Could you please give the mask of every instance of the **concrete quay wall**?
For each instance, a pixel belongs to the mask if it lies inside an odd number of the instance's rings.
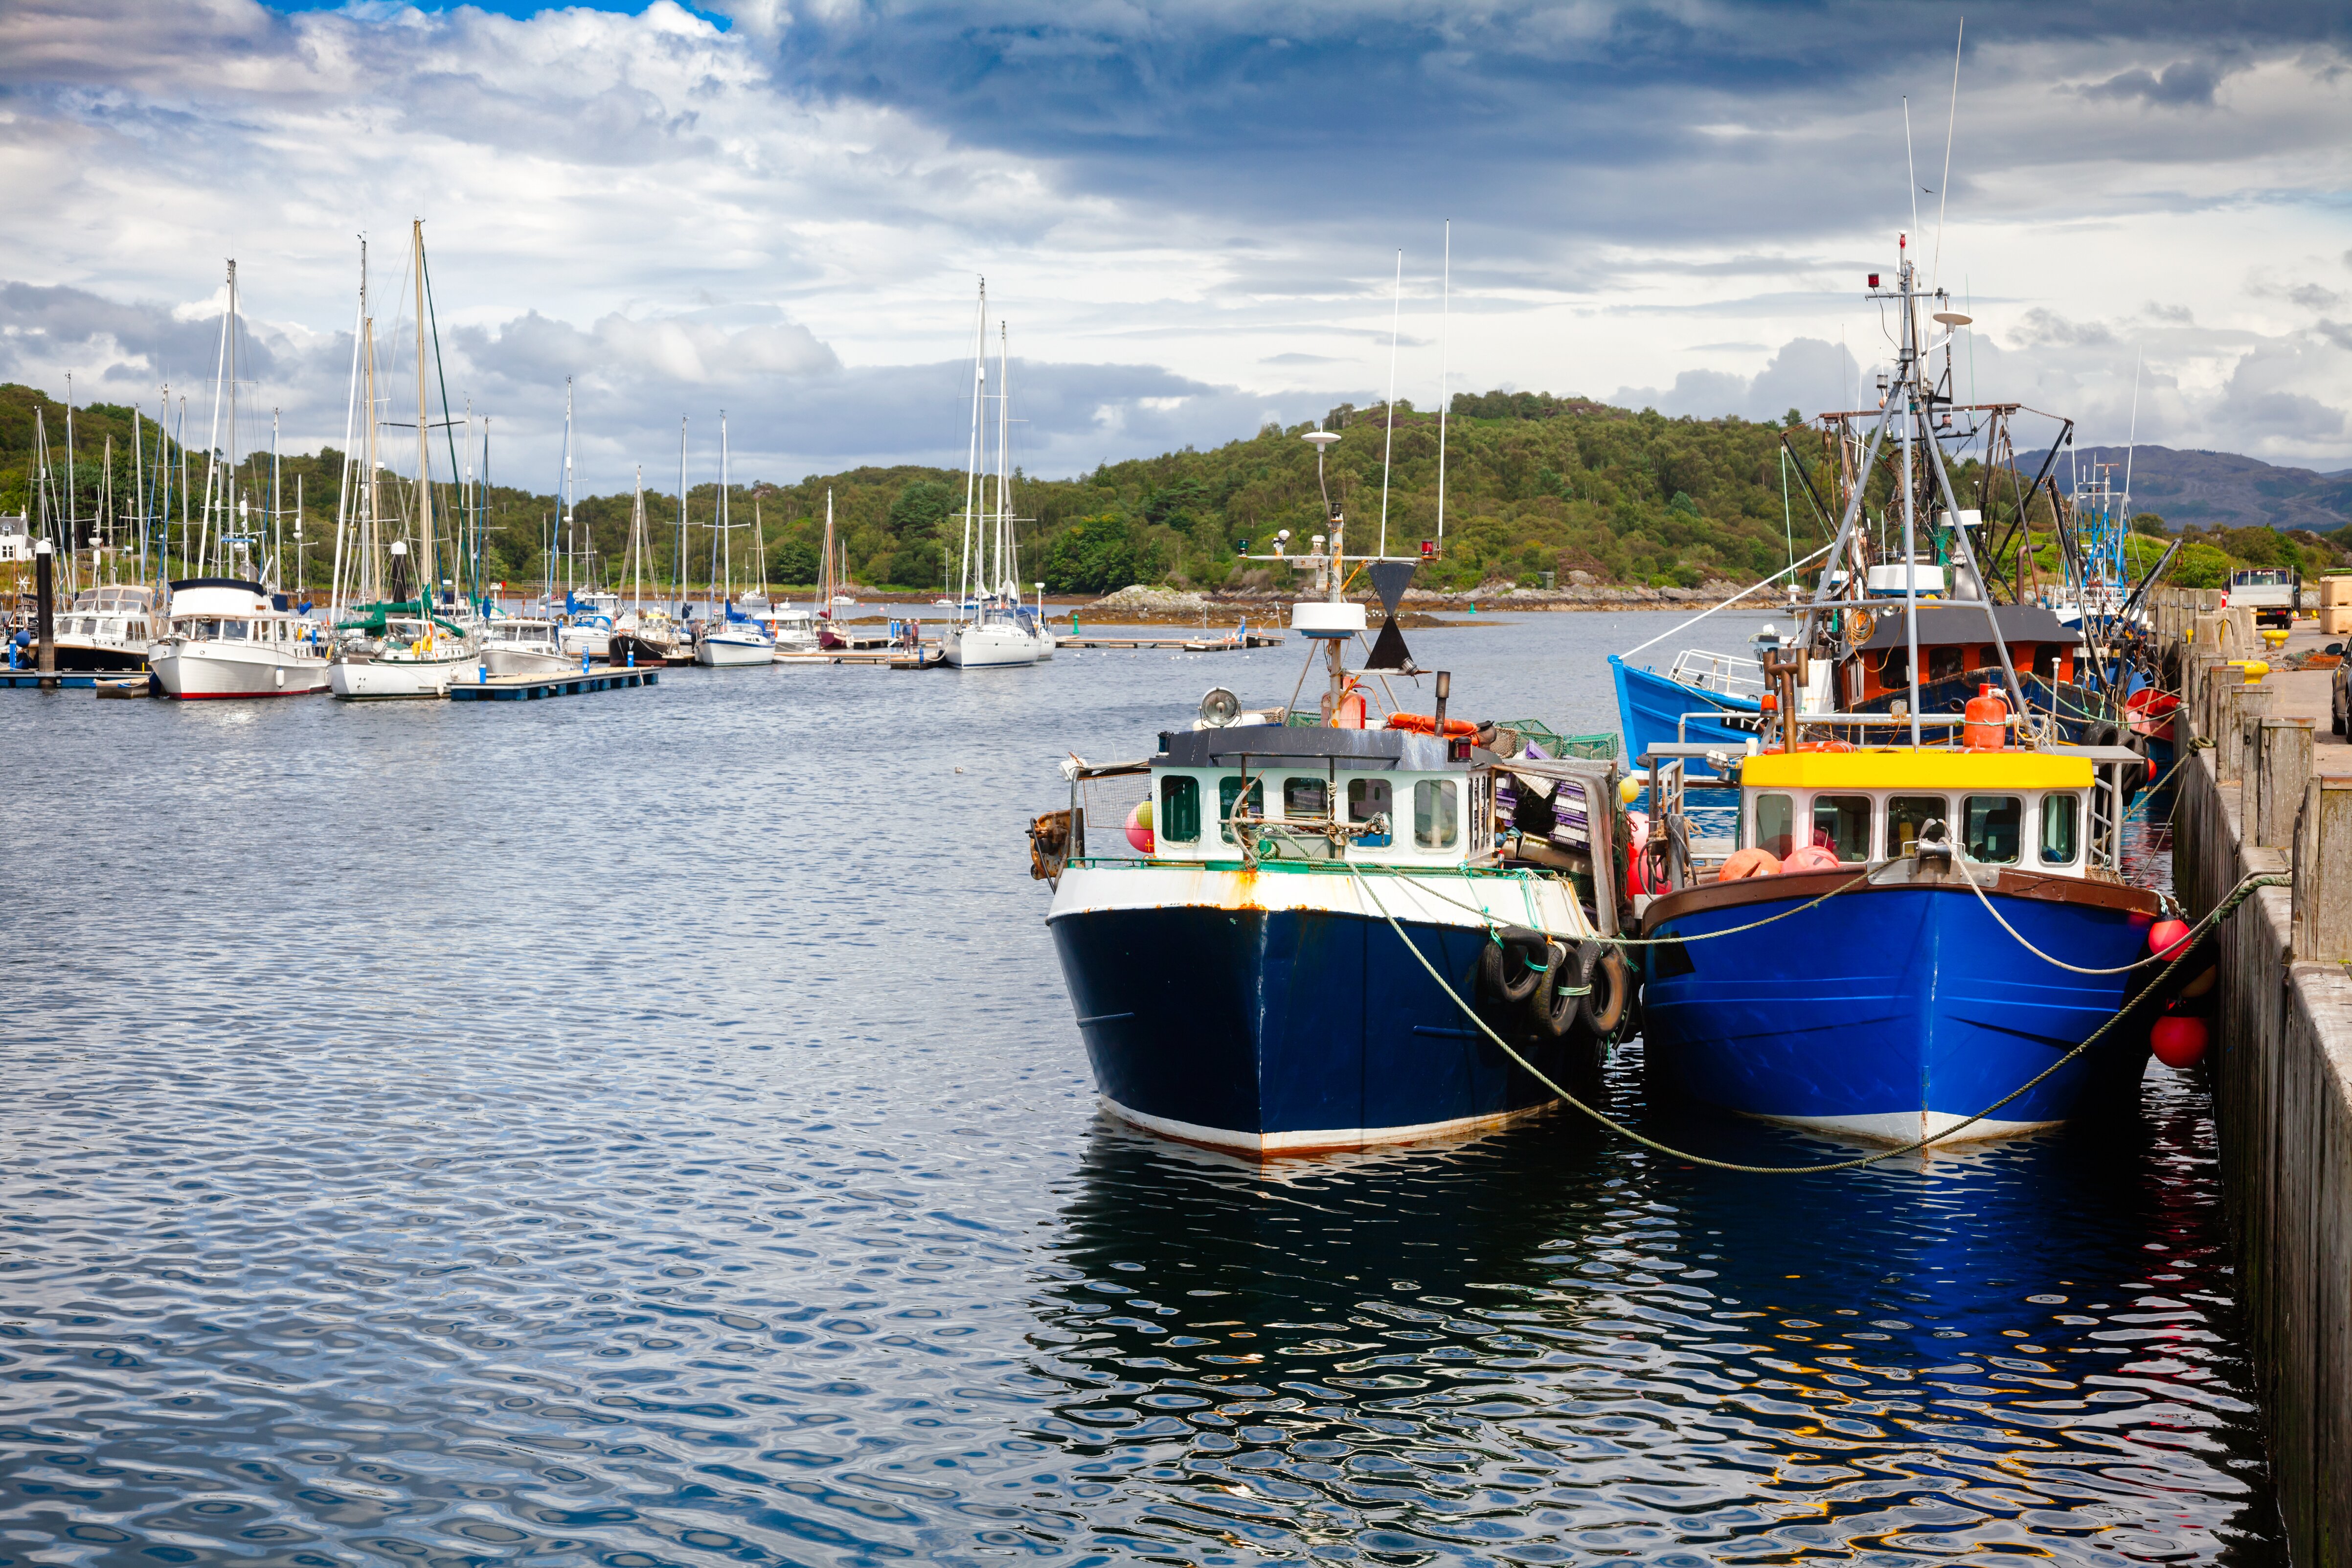
[[[2264,888],[2241,905],[2221,928],[2218,989],[2210,1065],[2227,1214],[2239,1247],[2242,1302],[2256,1366],[2275,1482],[2293,1560],[2307,1568],[2352,1563],[2352,965],[2297,959],[2291,889]],[[2176,895],[2193,916],[2210,910],[2247,875],[2290,871],[2290,851],[2254,844],[2245,826],[2246,784],[2218,779],[2214,752],[2202,752],[2179,773],[2173,817]]]

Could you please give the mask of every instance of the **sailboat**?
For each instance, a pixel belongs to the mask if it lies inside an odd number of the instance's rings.
[[[412,223],[412,269],[415,289],[417,473],[415,486],[418,550],[413,600],[407,593],[406,542],[393,542],[392,599],[362,607],[360,616],[339,624],[338,631],[355,633],[337,653],[329,673],[334,696],[348,700],[442,699],[457,675],[480,668],[478,644],[467,629],[436,612],[439,575],[430,450],[432,425],[428,416],[427,338],[431,324],[425,281],[425,257],[421,218]]]
[[[257,581],[257,569],[245,549],[233,549],[227,521],[238,511],[235,496],[238,315],[236,262],[228,267],[214,419],[216,430],[225,391],[229,426],[227,461],[217,489],[209,476],[197,556],[199,573],[209,563],[219,574],[173,580],[161,637],[146,650],[149,668],[165,694],[175,699],[213,699],[307,694],[328,687],[328,661],[310,637],[310,624]]]
[[[717,505],[715,552],[724,563],[724,577],[714,572],[712,599],[719,609],[719,616],[704,618],[697,631],[695,662],[708,668],[730,668],[773,664],[775,650],[774,639],[760,623],[734,609],[731,588],[731,540],[729,515],[729,463],[726,419],[722,412],[720,479]]]
[[[980,289],[979,319],[975,338],[975,376],[964,517],[962,579],[958,601],[959,623],[946,632],[941,642],[946,663],[957,668],[1025,667],[1052,656],[1053,638],[1021,603],[1010,496],[1008,346],[1001,328],[999,369],[997,469],[993,508],[988,505],[983,412],[987,398],[985,355],[985,280]]]

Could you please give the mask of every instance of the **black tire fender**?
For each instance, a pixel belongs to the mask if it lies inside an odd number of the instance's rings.
[[[1479,972],[1482,991],[1487,998],[1515,1005],[1525,1004],[1538,992],[1548,972],[1548,940],[1540,932],[1507,925],[1493,934],[1480,952]]]
[[[1590,984],[1590,943],[1572,948],[1555,942],[1550,947],[1551,961],[1529,1005],[1535,1031],[1540,1038],[1558,1040],[1569,1037],[1580,1026],[1585,987]]]
[[[1587,994],[1580,999],[1580,1013],[1584,1026],[1596,1040],[1609,1041],[1625,1021],[1633,995],[1630,972],[1622,952],[1614,945],[1598,942],[1584,943]]]

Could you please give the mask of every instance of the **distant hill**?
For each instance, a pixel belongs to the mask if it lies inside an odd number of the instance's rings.
[[[2142,445],[2130,454],[2134,511],[2157,511],[2173,530],[2267,526],[2281,531],[2330,531],[2352,521],[2352,469],[2325,475],[2306,468],[2279,467],[2234,454]],[[2124,461],[2127,452],[2123,447],[2076,447],[2076,461]],[[2053,471],[2063,490],[2068,485],[2069,459],[2063,451]],[[2037,452],[2022,459],[2030,476],[2042,458]]]

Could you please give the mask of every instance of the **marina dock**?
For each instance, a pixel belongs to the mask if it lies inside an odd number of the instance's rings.
[[[1071,633],[1056,637],[1059,648],[1126,650],[1165,649],[1191,652],[1222,652],[1279,647],[1284,638],[1278,634],[1247,632],[1219,637],[1103,637]]]
[[[559,676],[528,675],[489,678],[486,680],[454,682],[448,689],[449,699],[459,701],[531,700],[655,685],[658,683],[659,670],[653,668],[617,668],[599,666],[584,672]]]

